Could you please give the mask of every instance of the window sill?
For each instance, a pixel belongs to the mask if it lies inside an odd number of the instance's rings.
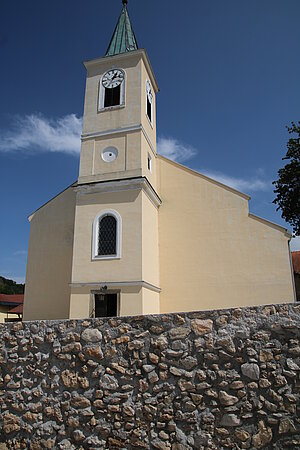
[[[110,107],[98,108],[98,113],[106,112],[107,111],[113,111],[119,109],[123,109],[125,108],[125,104],[120,105],[112,106]]]
[[[149,118],[150,117],[146,114],[147,119],[152,129],[153,129],[153,124]]]
[[[94,256],[92,257],[92,261],[111,260],[120,260],[121,258],[120,254],[115,256]]]

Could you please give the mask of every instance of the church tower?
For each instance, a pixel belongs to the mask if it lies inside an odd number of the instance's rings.
[[[123,8],[105,56],[84,63],[87,73],[79,177],[76,192],[76,202],[70,309],[70,317],[84,317],[156,313],[160,312],[159,297],[158,210],[161,203],[158,193],[158,173],[156,147],[156,96],[158,88],[146,51],[138,47],[127,9],[127,0],[123,0]]]

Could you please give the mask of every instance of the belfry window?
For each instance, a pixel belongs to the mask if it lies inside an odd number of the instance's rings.
[[[105,94],[104,103],[104,107],[110,107],[120,105],[120,85],[116,87],[109,89],[105,88]]]
[[[116,211],[112,210],[106,210],[100,212],[96,217],[94,221],[93,228],[93,252],[92,256],[94,260],[99,259],[112,259],[121,257],[121,217]]]
[[[147,115],[151,123],[152,117],[152,104],[151,104],[149,99],[147,95]]]
[[[125,72],[121,69],[112,69],[103,74],[100,80],[99,91],[99,96],[98,111],[104,110],[108,108],[116,107],[125,105]]]
[[[146,85],[146,114],[150,122],[152,127],[153,127],[153,95],[151,85],[149,80],[147,80]]]
[[[99,223],[98,242],[98,255],[100,256],[107,255],[111,255],[116,256],[116,247],[117,225],[116,218],[110,215],[106,215],[100,219]]]

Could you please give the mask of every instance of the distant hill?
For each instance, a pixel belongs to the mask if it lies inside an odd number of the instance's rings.
[[[9,279],[3,278],[5,277],[0,276],[0,294],[9,294],[7,295],[14,294],[24,294],[24,292],[25,284],[18,284],[14,281]]]

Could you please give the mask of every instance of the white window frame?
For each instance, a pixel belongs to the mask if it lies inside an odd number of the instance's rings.
[[[101,210],[97,215],[94,220],[93,226],[92,249],[92,260],[102,260],[121,259],[121,249],[122,227],[122,220],[120,215],[117,211],[113,210]],[[117,228],[116,231],[116,255],[98,255],[98,245],[99,227],[99,223],[102,218],[108,215],[113,216],[116,220],[116,224]]]
[[[146,115],[149,121],[152,128],[153,128],[153,119],[154,101],[154,95],[152,86],[150,80],[146,80]],[[148,96],[147,87],[148,83],[150,85],[152,94],[152,103],[150,103],[151,105],[151,119],[149,118],[148,113],[147,107],[148,103]]]
[[[120,104],[118,105],[108,107],[104,107],[105,93],[105,88],[102,83],[103,78],[109,70],[108,69],[101,77],[99,83],[99,89],[98,108],[98,112],[122,108],[125,106],[125,94],[126,76],[126,72],[122,69],[117,67],[113,67],[110,70],[120,70],[124,75],[124,79],[122,83],[121,82],[120,95]]]
[[[152,159],[150,153],[148,153],[147,158],[147,167],[150,172],[151,174],[152,172]]]

